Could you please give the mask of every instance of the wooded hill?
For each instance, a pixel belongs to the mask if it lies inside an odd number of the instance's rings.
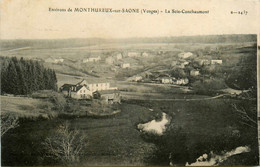
[[[0,58],[1,62],[1,94],[8,93],[8,94],[23,95],[31,94],[33,92],[39,90],[57,90],[57,80],[56,75],[54,70],[44,68],[43,65],[36,61],[28,60],[24,60],[23,58],[19,59],[15,57],[10,58],[2,57]]]

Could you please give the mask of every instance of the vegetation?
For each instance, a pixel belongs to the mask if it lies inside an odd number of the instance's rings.
[[[191,84],[194,91],[198,94],[211,95],[217,92],[222,89],[227,88],[223,79],[219,79],[213,78],[215,79],[210,79],[198,80]]]
[[[1,114],[1,121],[0,125],[1,131],[1,137],[8,131],[11,129],[13,129],[19,126],[19,124],[18,117],[13,116],[9,114]]]
[[[57,80],[56,75],[54,71],[50,69],[45,69],[39,62],[30,60],[25,60],[22,58],[18,60],[15,56],[11,58],[4,58],[2,59],[1,68],[1,93],[3,94],[5,93],[17,95],[26,95],[30,94],[35,91],[40,90],[48,89],[51,90],[57,90]]]
[[[61,94],[54,91],[39,91],[41,83],[37,83],[37,90],[31,90],[33,98],[26,98],[6,96],[1,97],[3,112],[14,112],[23,115],[47,115],[53,119],[35,119],[19,118],[19,127],[8,131],[2,138],[2,164],[10,166],[14,165],[19,166],[52,165],[69,164],[75,165],[92,166],[100,165],[104,166],[109,164],[114,166],[131,165],[143,166],[148,165],[183,165],[187,162],[192,163],[200,156],[211,151],[219,155],[240,146],[250,146],[250,152],[232,157],[222,164],[229,165],[258,165],[258,156],[256,100],[256,48],[251,44],[255,42],[255,35],[241,36],[219,36],[216,40],[214,36],[194,38],[189,41],[194,42],[201,42],[194,44],[186,44],[188,37],[184,37],[164,39],[149,39],[152,45],[140,43],[147,39],[132,39],[133,44],[137,42],[135,50],[139,52],[147,51],[150,55],[144,58],[130,58],[131,69],[121,69],[115,64],[106,64],[103,60],[95,63],[83,64],[82,60],[86,55],[86,49],[96,41],[90,43],[84,42],[71,44],[70,40],[64,42],[60,41],[51,42],[47,41],[42,45],[40,40],[36,43],[25,41],[17,42],[21,47],[28,46],[19,44],[24,42],[33,48],[3,52],[4,57],[15,55],[21,56],[34,53],[31,57],[38,56],[42,61],[51,54],[55,57],[64,56],[64,62],[59,64],[45,62],[44,67],[54,68],[59,74],[59,84],[77,81],[75,74],[87,76],[98,76],[103,79],[125,79],[134,75],[140,75],[150,83],[159,76],[184,77],[189,79],[189,86],[175,86],[162,84],[118,82],[117,85],[123,95],[133,100],[124,99],[121,106],[114,105],[108,106],[105,102],[93,100],[93,103],[85,100],[78,100],[66,98]],[[144,134],[137,129],[138,124],[160,119],[163,112],[172,118],[164,135],[160,136],[153,134]],[[124,42],[116,43],[109,42],[105,50],[101,50],[97,54],[109,56],[118,52],[123,52],[135,47]],[[219,99],[207,98],[200,100],[208,95],[215,95],[218,91],[227,87],[248,91],[234,97],[225,96]],[[194,58],[187,59],[190,64],[183,67],[174,67],[171,61],[178,61],[177,54],[182,51],[195,53]],[[201,64],[202,59],[222,59],[224,64],[208,65]],[[118,114],[101,117],[92,116],[89,112],[101,115],[118,109],[122,110]],[[200,76],[190,76],[189,71],[197,68],[200,72]],[[176,41],[181,43],[154,44],[153,41],[160,42]],[[28,69],[41,68],[41,63],[32,62],[34,67]],[[13,58],[3,58],[2,64],[8,64]],[[88,45],[84,48],[63,49],[67,47],[84,46]],[[19,45],[5,47],[4,50],[12,49]],[[15,68],[16,74],[20,66],[13,63]],[[163,100],[175,98],[174,102]],[[237,40],[233,43],[224,43],[232,40]],[[43,47],[48,49],[33,49],[37,47]],[[61,75],[61,73],[74,74],[72,75]],[[11,40],[6,45],[13,44]],[[22,60],[30,64],[31,61]],[[156,98],[163,99],[156,102]],[[105,43],[109,41],[99,40]],[[248,40],[251,43],[243,43]],[[202,43],[207,41],[207,45]]]
[[[87,139],[85,135],[79,132],[81,131],[77,130],[71,130],[68,122],[65,122],[65,124],[59,126],[55,133],[52,134],[48,137],[47,137],[43,143],[43,145],[46,151],[46,155],[44,156],[52,158],[66,165],[72,164],[78,162],[82,153],[82,152],[85,148],[87,144]]]

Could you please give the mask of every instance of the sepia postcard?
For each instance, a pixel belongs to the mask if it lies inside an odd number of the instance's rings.
[[[259,166],[259,139],[258,134],[259,102],[258,98],[260,94],[259,85],[260,28],[259,24],[260,4],[259,0],[159,0],[94,0],[1,0],[0,5],[0,49],[1,87],[0,103],[1,109],[1,166],[236,166]]]

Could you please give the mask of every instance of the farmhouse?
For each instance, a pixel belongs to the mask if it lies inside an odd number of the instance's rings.
[[[122,63],[121,66],[121,68],[130,68],[130,63]]]
[[[92,56],[88,58],[81,60],[84,62],[82,63],[92,62],[96,62],[101,60],[101,57],[99,56]]]
[[[197,76],[201,73],[197,70],[191,70],[190,73],[191,76]]]
[[[90,81],[92,80],[87,81],[83,79],[82,81],[77,84],[78,85],[86,86],[92,93],[96,91],[107,90],[115,90],[118,88],[116,87],[110,87],[110,83],[105,81]]]
[[[184,53],[186,52],[181,52],[183,53],[179,53],[178,56],[178,57],[183,58],[185,59],[190,57],[193,56],[193,53],[189,52]]]
[[[93,81],[95,82],[88,81],[87,83],[87,81],[83,79],[82,81],[74,85],[72,84],[65,84],[61,86],[60,91],[61,92],[67,97],[69,97],[77,99],[88,99],[92,97],[93,96],[93,92],[107,90],[117,90],[117,87],[110,87],[110,83],[108,82],[99,82]]]
[[[69,97],[77,99],[88,99],[92,97],[92,92],[85,86],[80,85],[76,84],[77,85],[67,84],[63,84],[65,85],[61,86],[60,91],[67,97]]]
[[[222,64],[222,60],[211,60],[211,63],[212,65],[217,64]]]
[[[104,90],[100,91],[97,91],[93,93],[93,98],[102,100],[103,101],[104,101],[109,104],[118,103],[122,102],[121,101],[121,99],[120,92],[117,90]]]

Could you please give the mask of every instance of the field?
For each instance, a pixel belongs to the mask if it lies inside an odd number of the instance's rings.
[[[51,108],[52,104],[49,102],[37,99],[28,98],[24,97],[19,97],[5,96],[1,96],[1,110],[2,114],[4,114],[8,113],[13,115],[17,117],[28,118],[36,118],[40,116],[43,117],[47,118],[49,114],[51,114],[52,113],[48,110]]]

